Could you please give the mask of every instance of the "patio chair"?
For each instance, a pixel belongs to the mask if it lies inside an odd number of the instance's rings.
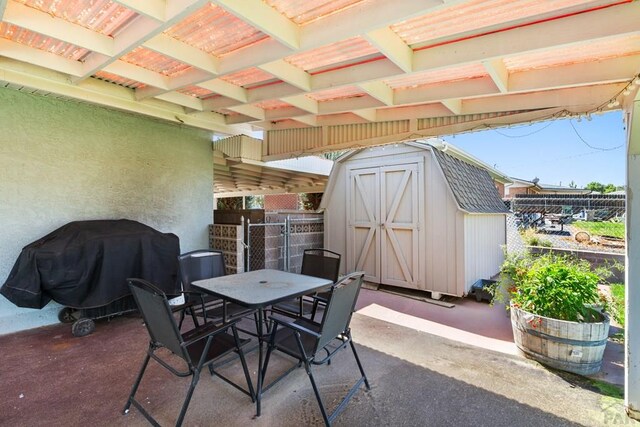
[[[180,332],[174,318],[166,296],[162,291],[152,284],[142,279],[128,279],[128,283],[146,325],[150,338],[149,346],[141,369],[135,381],[123,412],[127,414],[131,405],[135,406],[151,424],[160,425],[134,397],[151,358],[175,375],[181,377],[193,377],[175,426],[181,426],[194,390],[198,382],[202,368],[207,365],[212,376],[216,375],[242,392],[250,396],[253,402],[255,394],[250,378],[242,347],[250,340],[240,339],[234,322],[217,325],[210,322],[184,333]],[[239,355],[247,384],[248,391],[215,371],[212,364],[233,351]],[[178,370],[155,352],[164,347],[187,363],[187,370]]]
[[[298,360],[298,365],[303,364],[312,386],[325,423],[327,427],[343,409],[362,384],[369,390],[369,384],[352,340],[349,326],[363,279],[364,273],[358,272],[347,275],[331,288],[327,306],[322,322],[318,323],[304,318],[299,318],[295,320],[271,318],[271,331],[268,348],[262,373],[263,382],[266,375],[271,354],[274,350],[278,350]],[[361,376],[336,408],[332,414],[328,414],[325,408],[312,372],[312,365],[330,364],[333,357],[340,349],[346,348],[347,344],[350,345]],[[266,389],[279,381],[293,370],[289,370],[272,382]]]
[[[325,249],[304,249],[301,270],[301,274],[327,279],[334,283],[338,280],[341,258],[341,254]],[[279,313],[291,316],[302,317],[304,314],[304,306],[305,298],[301,297],[294,300],[284,302],[274,305],[273,310]],[[328,292],[320,292],[312,296],[312,311],[311,318],[314,318],[319,304],[326,305]]]
[[[194,324],[198,325],[196,316],[203,317],[205,321],[209,320],[225,322],[229,319],[234,319],[251,313],[251,310],[239,305],[231,303],[210,295],[194,292],[191,288],[191,283],[195,281],[222,276],[226,274],[226,269],[223,252],[215,250],[195,250],[178,256],[181,278],[184,290],[188,292],[184,306],[174,306],[174,311],[182,309],[179,326],[181,328],[186,312],[190,313],[194,319]],[[204,300],[204,309],[197,302]],[[194,302],[194,295],[199,298]]]

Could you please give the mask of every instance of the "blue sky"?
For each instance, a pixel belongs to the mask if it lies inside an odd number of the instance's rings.
[[[580,187],[584,187],[588,182],[596,181],[606,184],[625,185],[625,154],[626,132],[622,119],[622,113],[618,111],[599,115],[593,115],[591,122],[584,118],[579,122],[575,119],[565,119],[511,127],[495,129],[442,137],[446,141],[458,147],[500,170],[507,175],[528,180],[538,177],[541,183],[560,185],[567,185],[573,180]],[[609,151],[596,150],[588,146],[604,148],[620,147]]]

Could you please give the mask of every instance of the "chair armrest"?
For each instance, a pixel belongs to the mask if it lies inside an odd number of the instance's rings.
[[[320,334],[305,327],[295,323],[286,321],[272,317],[269,318],[277,324],[294,330],[314,337],[319,338]]]
[[[226,332],[229,328],[237,323],[239,319],[227,323],[219,324],[210,323],[201,327],[195,329],[184,334],[183,337],[184,340],[182,344],[183,347],[187,347],[200,340],[212,336],[222,333]]]
[[[199,297],[200,301],[196,303],[195,301],[184,301],[186,303],[175,306],[172,309],[173,312],[182,310],[187,308],[192,307],[197,304],[201,305],[203,311],[205,308],[204,294],[199,292],[189,291],[181,291],[180,294],[183,295],[192,295],[195,297]]]
[[[326,303],[328,302],[328,298],[323,297],[323,296],[318,295],[315,295],[311,296],[312,299],[318,301]]]

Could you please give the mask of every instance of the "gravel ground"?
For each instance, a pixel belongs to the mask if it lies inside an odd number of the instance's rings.
[[[589,242],[582,243],[575,240],[575,233],[582,231],[571,225],[565,225],[563,231],[549,229],[535,233],[542,239],[551,241],[553,247],[557,248],[579,250],[584,250],[615,253],[625,253],[625,243],[623,240],[611,239],[598,236],[592,236]]]

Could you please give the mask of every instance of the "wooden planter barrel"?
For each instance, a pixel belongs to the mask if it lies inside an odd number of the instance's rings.
[[[526,312],[511,305],[511,320],[515,343],[520,350],[530,357],[550,367],[582,375],[589,375],[597,373],[601,369],[602,359],[608,336],[610,323],[608,316],[603,313],[603,321],[594,323],[583,323],[553,319]]]

